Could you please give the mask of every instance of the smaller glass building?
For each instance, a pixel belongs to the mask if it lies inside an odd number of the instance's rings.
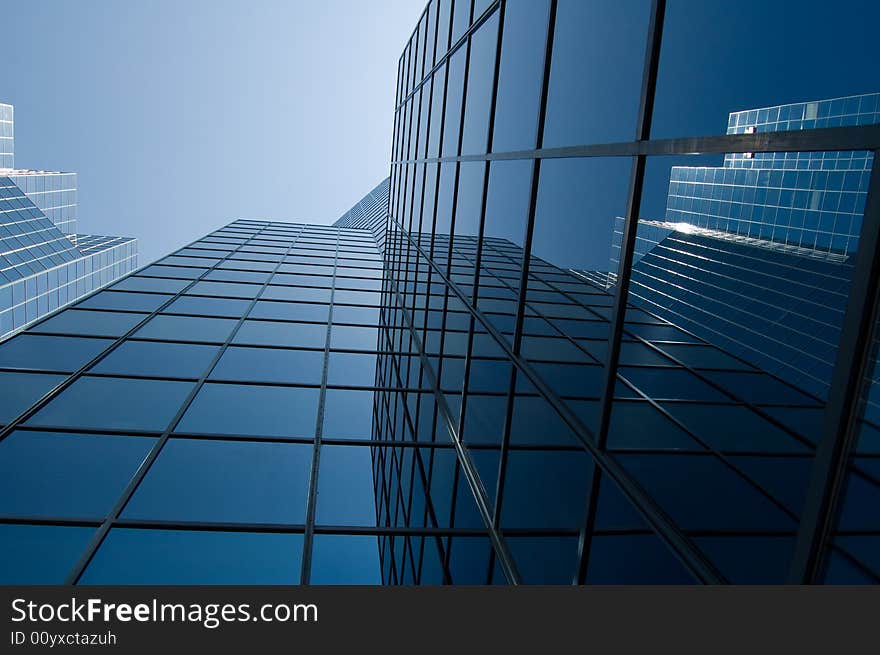
[[[12,105],[0,105],[0,151],[8,150],[8,155],[0,153],[0,292],[0,341],[41,317],[117,279],[135,269],[137,265],[137,242],[134,238],[82,235],[77,234],[76,174],[14,169],[12,138]]]

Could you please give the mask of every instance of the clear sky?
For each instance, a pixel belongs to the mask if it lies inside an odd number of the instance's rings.
[[[79,172],[79,232],[131,235],[139,238],[142,265],[236,218],[270,218],[329,224],[388,175],[397,60],[425,4],[422,0],[334,0],[308,1],[153,0],[141,2],[20,0],[3,4],[1,101],[15,104],[16,166]]]

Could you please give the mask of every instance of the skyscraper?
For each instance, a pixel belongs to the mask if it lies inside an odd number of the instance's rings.
[[[16,169],[14,165],[13,124],[13,109],[11,105],[0,105],[0,214],[3,218],[0,239],[0,340],[43,316],[136,269],[137,255],[136,239],[76,234],[76,174]]]
[[[880,234],[877,163],[855,153],[880,149],[880,127],[860,124],[792,125],[791,110],[774,131],[738,130],[708,137],[652,138],[651,127],[666,3],[630,7],[614,1],[597,23],[593,3],[561,0],[429,2],[399,61],[390,176],[330,227],[257,220],[236,220],[0,344],[0,375],[15,392],[3,397],[0,418],[0,568],[6,581],[100,583],[264,583],[505,584],[879,582],[877,430],[863,406],[872,396],[879,271],[873,262]],[[701,288],[704,308],[739,296],[756,303],[752,269],[771,280],[796,257],[810,261],[803,274],[823,275],[826,265],[849,267],[835,291],[839,321],[815,376],[823,380],[822,394],[789,378],[788,372],[738,352],[732,327],[702,333],[685,316],[644,302],[648,261],[665,259],[664,247],[681,258],[688,247],[722,250],[729,269],[704,269],[734,285]],[[734,176],[750,162],[813,161],[816,151],[872,167],[863,203],[835,213],[833,229],[778,233],[767,215],[753,234],[711,222],[673,231],[641,211],[673,196],[696,197],[688,158],[728,158]],[[585,53],[598,29],[616,34],[603,57],[615,63],[613,84],[584,70]],[[738,219],[781,204],[756,199],[742,202]],[[667,232],[646,249],[642,227]],[[667,265],[655,274],[669,281],[681,272]],[[822,317],[810,312],[800,327],[808,332]]]

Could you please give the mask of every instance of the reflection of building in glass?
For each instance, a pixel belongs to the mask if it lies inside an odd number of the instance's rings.
[[[665,220],[640,219],[631,291],[633,302],[821,398],[827,396],[853,270],[851,258],[857,247],[873,158],[867,151],[848,152],[768,153],[725,155],[723,167],[671,167]],[[880,94],[863,95],[730,113],[728,134],[808,129],[846,125],[866,125],[880,122]],[[615,245],[618,252],[622,230],[622,218],[616,221]],[[617,267],[617,257],[613,255],[611,269]]]
[[[137,252],[136,241],[130,238],[76,235],[76,174],[14,169],[12,105],[0,105],[0,216],[2,220],[0,239],[0,338],[128,273],[136,267]]]
[[[792,201],[835,214],[830,230],[817,223],[814,238],[769,230],[770,215],[742,214],[719,205],[703,225],[681,219],[638,221],[644,167],[654,156],[754,151],[717,170],[747,179],[764,151],[847,152],[880,146],[878,132],[841,124],[830,131],[796,128],[789,110],[784,131],[652,142],[644,116],[653,77],[642,70],[647,37],[658,32],[647,10],[611,3],[601,22],[591,12],[602,3],[558,0],[429,2],[400,60],[390,176],[331,226],[237,220],[0,344],[0,375],[11,393],[0,408],[0,543],[5,580],[94,583],[487,583],[878,582],[879,494],[876,427],[841,402],[842,361],[869,362],[851,334],[864,332],[850,306],[870,305],[864,253],[880,220],[864,197],[851,211],[792,194]],[[828,322],[821,366],[809,367],[788,351],[789,370],[772,361],[742,356],[732,323],[702,334],[691,314],[646,303],[647,270],[666,283],[691,270],[700,263],[701,308],[740,302],[747,311],[766,297],[782,310],[772,329],[797,328],[796,311],[812,333]],[[595,30],[619,34],[601,55],[614,60],[619,84],[602,97],[585,66]],[[615,217],[628,215],[638,262],[612,285],[596,273],[633,246],[615,237]],[[687,169],[665,169],[675,176],[685,212],[700,196]],[[793,283],[827,278],[811,301],[788,306]],[[824,394],[788,378],[802,368],[837,393]],[[826,565],[814,571],[800,563],[805,546],[821,551]],[[829,462],[827,445],[841,443],[837,423],[849,426],[839,463]],[[832,486],[840,502],[816,510],[816,497]],[[834,523],[817,538],[816,518]],[[813,161],[792,153],[772,162]]]

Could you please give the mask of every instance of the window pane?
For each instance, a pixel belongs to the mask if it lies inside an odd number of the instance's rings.
[[[377,325],[379,321],[379,309],[376,307],[361,307],[342,305],[336,305],[333,309],[333,323],[352,323],[373,326]]]
[[[219,349],[215,346],[187,344],[129,341],[125,342],[108,355],[92,369],[94,372],[124,375],[138,375],[164,377],[180,377],[199,378],[204,373]]]
[[[66,334],[79,334],[91,336],[110,336],[117,337],[122,335],[148,315],[146,314],[124,313],[68,309],[31,328],[29,332],[48,332]]]
[[[725,2],[690,2],[686,0],[674,0],[667,3],[664,25],[652,132],[654,137],[675,137],[725,133],[730,112],[744,110],[756,118],[760,112],[750,108],[765,108],[760,124],[768,125],[771,119],[782,120],[791,129],[853,125],[857,112],[845,111],[843,97],[880,89],[880,69],[875,64],[875,27],[880,19],[880,3],[855,0],[811,4],[808,11],[792,11],[792,5],[751,0],[737,1],[735,13]],[[820,112],[812,116],[801,106],[795,116],[784,112],[786,103],[803,103],[830,98],[840,98],[843,111],[824,115]],[[747,48],[732,58],[730,51],[717,45],[777,43],[781,34],[785,34],[784,45],[774,54],[773,66],[768,67],[765,53],[759,48]],[[816,123],[802,125],[804,119]],[[837,122],[826,122],[834,115]]]
[[[506,6],[498,87],[498,92],[492,150],[496,152],[535,148],[536,144],[541,85],[549,9],[549,0],[509,0]]]
[[[209,296],[222,296],[236,298],[254,298],[263,286],[258,284],[200,281],[195,283],[187,293]]]
[[[250,305],[250,301],[226,298],[218,298],[186,296],[175,299],[164,311],[170,313],[240,318]]]
[[[547,147],[625,141],[635,138],[637,110],[639,106],[650,3],[633,0],[590,0],[558,0],[543,145]],[[602,61],[614,61],[614,66],[601,65]]]
[[[327,326],[318,324],[278,322],[268,321],[246,320],[241,327],[233,340],[234,343],[267,345],[293,347],[306,347],[323,348],[326,343]]]
[[[112,507],[156,440],[152,438],[16,431],[0,443],[0,514],[11,516],[21,515],[61,517],[104,517]]]
[[[302,534],[242,533],[204,531],[153,530],[113,528],[80,579],[80,584],[142,584],[193,585],[198,584],[261,585],[298,584],[300,579],[302,544]]]
[[[323,445],[320,450],[320,470],[318,478],[318,486],[317,523],[327,525],[344,525],[367,526],[376,525],[375,490],[373,479],[373,463],[370,450],[367,446],[345,446]]]
[[[369,536],[315,534],[314,539],[314,551],[312,557],[312,566],[310,574],[310,582],[315,585],[326,584],[372,585],[381,584],[381,570],[379,565],[378,544],[377,537]]]
[[[153,312],[173,296],[158,294],[103,291],[79,303],[77,308],[94,309],[119,310]]]
[[[325,303],[330,301],[330,289],[322,288],[292,287],[278,286],[271,285],[267,287],[261,298],[279,300],[307,302]]]
[[[0,395],[0,423],[7,423],[23,412],[53,387],[66,378],[62,375],[56,375],[29,373],[0,372],[0,387],[3,391]]]
[[[32,334],[21,334],[0,345],[0,366],[13,368],[41,370],[75,371],[95,357],[114,341],[106,339],[96,339],[44,336]]]
[[[374,328],[361,327],[341,326],[334,325],[331,331],[331,346],[337,348],[367,350],[376,350],[378,339],[378,330]]]
[[[309,475],[313,449],[311,445],[198,440],[174,438],[168,441],[123,512],[123,517],[185,521],[245,522],[255,523],[304,523]]]
[[[444,124],[443,129],[443,138],[442,156],[457,155],[460,128],[460,122],[462,103],[464,70],[467,49],[461,46],[448,60],[448,75]]]
[[[139,330],[133,335],[138,337],[174,340],[186,340],[223,343],[237,323],[234,319],[207,318],[184,316],[159,315],[151,319]]]
[[[224,353],[209,377],[216,380],[277,382],[286,383],[321,384],[324,351],[314,351],[265,348],[229,347]]]
[[[497,43],[498,19],[497,12],[488,20],[471,36],[470,57],[467,94],[465,98],[465,116],[462,146],[462,154],[481,154],[487,151],[488,122],[494,73],[494,65]]]
[[[259,386],[255,385],[205,384],[199,392],[177,427],[178,432],[237,434],[256,436],[297,437],[314,437],[319,389]]]
[[[328,379],[328,384],[359,386],[370,386],[375,383],[376,363],[376,355],[370,354],[344,353],[330,352]]]
[[[180,292],[190,283],[189,280],[157,278],[153,277],[149,277],[131,276],[112,286],[111,289],[117,291],[142,291],[158,293],[162,292],[174,294]]]
[[[259,318],[298,321],[310,321],[326,323],[329,312],[329,305],[323,304],[282,302],[280,301],[258,300],[248,318]]]
[[[657,536],[652,534],[614,535],[598,535],[593,537],[586,582],[589,584],[691,584],[695,582],[679,561]]]
[[[0,584],[9,585],[61,585],[69,571],[75,564],[94,533],[94,528],[88,527],[0,524]]]
[[[369,439],[372,431],[373,391],[359,391],[328,389],[326,395],[323,430],[323,437],[336,437]]]
[[[166,381],[88,377],[84,377],[77,380],[68,388],[27,421],[28,425],[91,428],[135,429],[157,431],[164,430],[192,388],[193,383]]]

